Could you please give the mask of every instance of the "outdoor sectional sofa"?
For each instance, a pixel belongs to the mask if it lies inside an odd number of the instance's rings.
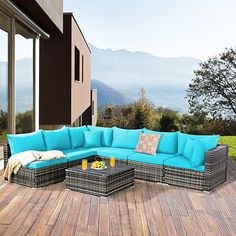
[[[12,176],[12,182],[31,187],[40,187],[63,181],[65,178],[65,169],[69,167],[81,164],[82,159],[87,159],[92,162],[97,156],[105,158],[116,157],[117,161],[117,165],[129,165],[135,167],[135,178],[145,180],[180,186],[206,191],[212,190],[213,188],[227,180],[227,169],[228,147],[225,145],[218,145],[218,135],[207,136],[203,135],[190,135],[177,132],[158,132],[145,129],[131,130],[121,129],[116,127],[110,128],[105,128],[93,126],[83,126],[78,128],[64,127],[58,130],[48,131],[40,130],[34,133],[15,135],[8,135],[8,142],[4,148],[4,166],[6,166],[10,156],[17,153],[28,150],[37,150],[41,151],[50,150],[62,150],[66,157],[47,161],[35,161],[26,166],[21,168],[17,174]],[[161,134],[156,156],[134,152],[139,138],[140,132]]]

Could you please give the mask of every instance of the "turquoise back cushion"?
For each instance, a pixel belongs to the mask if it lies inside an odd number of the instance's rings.
[[[213,136],[211,137],[207,137],[195,139],[195,140],[191,138],[188,138],[185,144],[183,155],[185,158],[191,161],[193,167],[198,167],[196,166],[204,165],[205,155],[206,151],[208,151],[216,147],[218,143],[218,139],[217,136]]]
[[[211,138],[213,143],[215,143],[216,139],[218,143],[219,138],[219,135],[197,135],[185,134],[180,132],[176,132],[178,133],[178,153],[179,155],[183,155],[184,151],[184,149],[186,142],[188,138],[193,138],[191,139],[197,140],[205,138]]]
[[[195,146],[197,142],[198,141],[191,138],[188,138],[185,144],[183,155],[185,158],[191,161],[192,159],[193,151]]]
[[[191,161],[193,166],[196,166],[203,165],[205,160],[205,153],[210,150],[216,147],[217,147],[218,141],[219,137],[218,139],[215,135],[215,137],[209,137],[202,139],[197,140],[193,150]]]
[[[63,127],[63,128],[56,130],[51,130],[43,131],[44,139],[46,144],[47,150],[56,150],[71,149],[71,146],[69,132],[67,127]]]
[[[93,131],[102,131],[102,146],[109,147],[112,145],[113,135],[113,128],[109,128],[103,127],[91,126],[89,125],[87,126],[88,130]]]
[[[172,154],[176,154],[177,152],[177,143],[178,145],[177,139],[178,137],[176,132],[165,132],[153,131],[145,129],[144,128],[144,133],[155,134],[159,134],[161,135],[160,140],[158,144],[157,153],[163,153]]]
[[[10,147],[12,156],[13,155],[22,152],[30,150],[45,151],[46,149],[46,148],[43,137],[42,130],[38,130],[40,131],[30,133],[22,134],[15,134],[17,135],[8,134],[7,137]]]
[[[85,142],[84,147],[88,148],[97,147],[101,147],[102,145],[102,131],[84,131],[85,138]]]
[[[70,138],[71,144],[73,149],[80,147],[83,147],[85,142],[84,131],[88,130],[86,126],[81,126],[83,127],[68,127]]]
[[[113,136],[112,147],[122,148],[135,149],[139,139],[140,132],[141,132],[144,130],[142,129],[131,130],[114,127],[113,128]]]

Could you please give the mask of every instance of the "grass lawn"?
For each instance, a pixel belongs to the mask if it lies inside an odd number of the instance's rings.
[[[221,138],[220,136],[220,141],[222,144],[226,144],[229,145],[229,155],[236,163],[236,136],[222,136]]]

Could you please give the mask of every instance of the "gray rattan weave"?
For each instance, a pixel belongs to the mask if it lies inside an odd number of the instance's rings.
[[[163,182],[163,174],[164,176],[163,170],[163,166],[161,165],[157,165],[140,162],[130,161],[129,159],[128,164],[129,166],[133,166],[135,169],[135,178],[149,181],[158,182]]]
[[[65,178],[65,170],[67,167],[67,163],[63,163],[65,164],[59,164],[48,167],[41,168],[35,169],[26,168],[22,167],[15,176],[13,173],[11,180],[13,182],[22,185],[36,188],[45,186],[63,181]],[[10,149],[8,144],[5,144],[4,149],[4,169],[6,166],[9,158],[11,154]]]
[[[218,185],[226,181],[227,179],[227,172],[228,150],[228,146],[224,145],[220,145],[215,148],[207,152],[205,156],[205,171],[203,172],[186,169],[164,166],[164,183],[180,186],[201,190],[205,191],[209,191]]]
[[[107,165],[107,169],[103,170],[92,170],[90,163],[87,170],[82,170],[81,166],[73,167],[66,169],[66,178],[65,182],[66,184],[66,188],[73,190],[82,192],[98,196],[108,196],[113,193],[126,188],[134,186],[134,168],[127,166],[122,166],[112,168]]]
[[[217,147],[207,152],[205,158],[205,171],[203,172],[186,169],[167,166],[155,165],[127,160],[117,160],[117,166],[121,165],[122,166],[127,165],[135,168],[135,178],[151,181],[164,183],[207,191],[209,191],[218,185],[226,181],[227,179],[227,169],[228,149],[228,145],[218,145]],[[54,165],[48,168],[34,169],[21,168],[17,175],[13,176],[13,182],[32,187],[37,187],[46,186],[50,184],[59,182],[65,180],[65,168],[81,164],[81,160],[77,160],[61,165]],[[10,149],[8,144],[4,144],[4,167],[5,167],[11,154]],[[95,157],[88,157],[88,161],[92,161]]]

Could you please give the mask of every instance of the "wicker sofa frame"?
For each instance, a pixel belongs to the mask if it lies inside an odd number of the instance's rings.
[[[228,149],[228,145],[218,145],[217,147],[207,152],[205,158],[205,170],[204,172],[180,168],[158,165],[143,163],[128,160],[117,160],[117,165],[128,165],[135,168],[135,178],[144,180],[185,187],[205,191],[211,191],[215,187],[227,180],[227,169]],[[35,169],[21,168],[17,174],[12,176],[12,182],[30,187],[42,187],[65,180],[65,169],[74,166],[81,164],[81,160],[77,160],[68,163],[55,165],[45,168]],[[9,145],[6,143],[4,146],[4,169],[6,166],[9,158],[11,154]],[[89,162],[93,161],[95,157],[87,157]]]

